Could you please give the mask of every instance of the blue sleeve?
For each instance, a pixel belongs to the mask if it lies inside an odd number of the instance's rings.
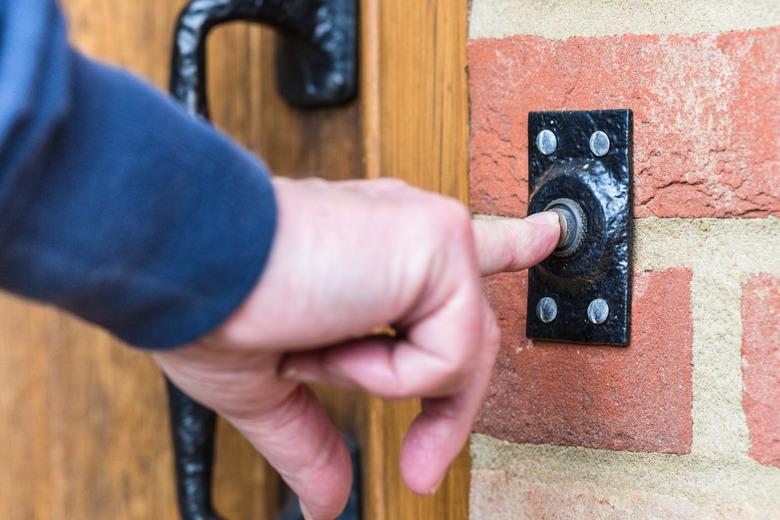
[[[166,97],[127,74],[86,59],[67,45],[65,23],[53,0],[0,0],[0,288],[24,297],[52,304],[105,328],[129,344],[145,348],[168,348],[186,344],[213,330],[241,304],[258,281],[270,252],[276,223],[276,207],[271,182],[262,164],[203,122],[193,119]]]

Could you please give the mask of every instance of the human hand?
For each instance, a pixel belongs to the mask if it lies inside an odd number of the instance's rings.
[[[156,360],[175,385],[231,422],[283,476],[314,520],[334,518],[343,510],[351,485],[351,468],[346,446],[317,399],[305,383],[324,383],[359,389],[387,398],[422,397],[422,411],[406,434],[400,460],[403,479],[415,493],[433,493],[466,440],[485,392],[499,344],[499,330],[481,290],[479,275],[523,269],[544,259],[555,247],[559,236],[558,216],[543,212],[525,219],[472,220],[466,209],[454,200],[416,189],[394,179],[334,182],[274,180],[279,210],[277,231],[271,255],[259,283],[244,304],[218,330],[189,347],[154,354]],[[372,337],[371,332],[391,324],[398,332],[397,337]]]

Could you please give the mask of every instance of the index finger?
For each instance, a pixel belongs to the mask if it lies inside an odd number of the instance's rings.
[[[475,246],[481,275],[485,276],[502,272],[523,270],[538,263],[548,256],[555,248],[559,239],[560,231],[559,216],[553,212],[541,212],[522,219],[483,217],[476,217],[472,222]]]

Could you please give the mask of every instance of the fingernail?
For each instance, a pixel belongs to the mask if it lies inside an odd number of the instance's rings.
[[[304,520],[313,520],[312,516],[301,502],[299,502],[300,509],[302,514],[304,518]]]
[[[434,495],[437,493],[443,482],[446,477],[446,475],[445,475],[437,482],[432,487],[428,492],[428,495]]]
[[[537,224],[541,224],[553,226],[559,226],[560,224],[559,217],[557,213],[550,211],[546,211],[538,213],[527,216],[525,220],[532,223]]]
[[[287,367],[282,370],[281,375],[283,378],[299,382],[306,383],[315,383],[320,382],[316,375],[312,373],[305,370],[301,370],[295,367]]]

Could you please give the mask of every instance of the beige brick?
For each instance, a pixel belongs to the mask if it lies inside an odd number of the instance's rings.
[[[512,35],[533,35],[551,39],[564,39],[575,36],[602,36],[624,34],[693,34],[705,32],[722,32],[780,25],[780,2],[773,0],[591,0],[473,0],[470,21],[470,38],[501,38]]]
[[[627,487],[603,487],[581,482],[569,484],[552,484],[521,479],[501,470],[477,470],[472,473],[471,520],[568,520],[589,519],[612,520],[637,519],[698,519],[702,520],[768,518],[766,511],[762,512],[748,505],[737,504],[715,498],[711,504],[698,504],[690,500]]]

